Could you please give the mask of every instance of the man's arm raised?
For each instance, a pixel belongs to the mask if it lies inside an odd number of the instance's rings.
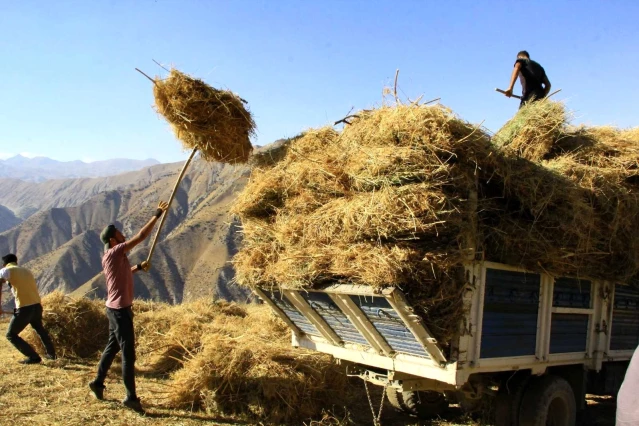
[[[165,213],[168,208],[168,203],[164,201],[161,201],[158,206],[157,210],[155,214],[141,229],[136,235],[129,240],[125,242],[125,251],[129,251],[131,250],[147,238],[150,234],[155,224],[160,217]]]

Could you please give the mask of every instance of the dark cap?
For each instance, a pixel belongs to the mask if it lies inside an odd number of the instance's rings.
[[[103,230],[100,235],[101,241],[105,244],[105,248],[108,249],[109,247],[109,242],[111,238],[114,238],[116,233],[116,229],[115,225],[111,224],[106,227]]]
[[[6,265],[10,263],[17,263],[17,256],[14,254],[10,253],[2,257],[3,264]]]

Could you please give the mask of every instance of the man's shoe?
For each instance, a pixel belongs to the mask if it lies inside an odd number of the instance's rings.
[[[17,362],[24,364],[37,364],[41,363],[42,359],[39,357],[37,358],[27,358]]]
[[[93,381],[89,383],[89,387],[92,392],[93,393],[95,398],[99,400],[103,400],[104,398],[103,394],[106,387],[97,383]]]
[[[139,398],[127,398],[121,402],[126,407],[131,409],[138,413],[142,414],[146,413],[145,412],[142,406]]]

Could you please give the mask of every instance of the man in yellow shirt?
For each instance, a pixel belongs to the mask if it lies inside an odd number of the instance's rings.
[[[8,283],[15,298],[15,308],[13,317],[9,325],[6,337],[26,358],[20,362],[24,364],[37,364],[42,361],[35,349],[18,335],[29,323],[39,336],[45,348],[47,359],[56,359],[54,346],[42,323],[42,306],[35,279],[29,270],[17,265],[18,258],[13,254],[8,254],[2,258],[3,266],[0,270],[0,292],[4,283]]]

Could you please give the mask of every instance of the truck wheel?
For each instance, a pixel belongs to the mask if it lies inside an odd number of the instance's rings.
[[[471,414],[476,413],[482,410],[483,402],[483,398],[479,398],[473,399],[458,396],[458,404],[460,408],[464,413]]]
[[[572,388],[566,380],[557,376],[548,375],[543,377],[532,380],[524,393],[520,407],[519,420],[519,426],[574,426],[576,421],[576,404]]]
[[[428,419],[436,416],[445,410],[448,406],[448,401],[443,393],[432,391],[408,391],[402,392],[394,388],[387,388],[387,396],[389,401],[393,407],[406,413],[414,415],[421,419]]]
[[[519,415],[522,398],[531,376],[519,374],[509,380],[503,382],[500,386],[495,402],[495,426],[517,426],[519,422]]]
[[[402,396],[402,392],[395,388],[390,387],[386,389],[386,394],[390,403],[396,410],[405,412],[407,409],[403,402]]]

